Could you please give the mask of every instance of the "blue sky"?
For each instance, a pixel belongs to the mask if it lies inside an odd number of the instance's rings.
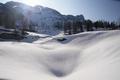
[[[77,15],[82,14],[84,15],[86,19],[99,20],[104,20],[113,21],[118,19],[119,17],[120,19],[120,0],[13,0],[16,1],[20,1],[27,4],[32,5],[38,5],[38,4],[43,6],[52,8],[58,10],[60,13],[65,14]],[[0,0],[0,2],[4,2],[5,3],[6,1],[10,1],[8,0]]]

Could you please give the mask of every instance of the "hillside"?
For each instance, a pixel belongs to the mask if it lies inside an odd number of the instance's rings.
[[[120,31],[115,30],[117,31],[106,31],[86,32],[69,36],[65,36],[66,40],[61,42],[56,40],[59,36],[54,36],[52,37],[45,35],[33,33],[29,33],[29,35],[27,38],[20,42],[11,42],[13,41],[5,42],[0,42],[0,79],[15,80],[119,80],[120,78],[119,73],[120,75],[120,68],[119,70],[120,64],[120,45],[119,47],[120,41]]]
[[[37,5],[33,7],[19,2],[9,1],[11,2],[4,3],[6,4],[1,3],[0,6],[0,26],[3,26],[7,28],[15,28],[16,26],[16,24],[18,24],[24,28],[25,29],[35,31],[39,33],[49,34],[50,35],[54,35],[59,34],[62,29],[63,31],[63,22],[69,20],[74,20],[83,21],[85,20],[83,15],[79,15],[75,16],[71,15],[71,16],[64,15],[57,11],[53,9],[46,7],[42,7],[44,6]]]

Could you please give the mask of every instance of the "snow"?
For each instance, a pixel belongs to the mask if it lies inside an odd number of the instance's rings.
[[[14,9],[20,13],[24,15],[24,19],[26,22],[26,24],[31,25],[32,29],[37,32],[40,33],[45,34],[56,35],[60,33],[58,32],[62,31],[57,28],[55,28],[56,23],[59,22],[63,22],[63,15],[57,11],[53,9],[41,6],[38,5],[33,7],[19,2],[9,1],[11,2],[4,3],[8,5],[9,5]],[[19,24],[19,21],[18,22]]]
[[[25,39],[20,42],[16,42],[12,41],[8,42],[0,42],[0,79],[17,80],[119,80],[120,78],[119,73],[120,75],[120,68],[119,70],[120,64],[120,36],[120,31],[115,30],[117,31],[104,31],[86,32],[74,35],[68,36],[64,36],[67,40],[60,42],[55,39],[59,36],[50,36],[42,34],[30,33],[29,34],[26,39]],[[36,40],[31,40],[37,37],[34,36],[39,36]]]
[[[39,33],[43,33],[41,34],[45,33],[43,34],[55,35],[59,34],[61,30],[58,29],[54,27],[57,22],[62,22],[63,20],[62,15],[58,12],[55,10],[45,7],[40,6],[36,6],[28,9],[23,9],[23,13],[24,15],[28,20],[29,23],[30,21],[34,24],[31,24],[37,26],[35,30],[36,31]]]

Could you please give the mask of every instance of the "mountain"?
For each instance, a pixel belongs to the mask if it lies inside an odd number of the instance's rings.
[[[3,8],[3,6],[7,8],[8,9],[7,12],[8,14],[10,10],[13,13],[9,15],[11,15],[15,18],[14,23],[14,25],[17,21],[24,20],[22,21],[26,23],[23,23],[27,25],[25,25],[25,29],[30,29],[37,32],[41,33],[50,34],[54,35],[59,33],[63,28],[63,22],[65,21],[74,20],[83,21],[85,20],[83,15],[74,16],[70,15],[72,16],[68,15],[63,15],[57,11],[53,9],[46,7],[40,6],[38,5],[33,7],[19,2],[9,1],[11,2],[8,2],[4,4],[1,3],[0,6],[0,14],[2,10],[2,12],[5,12],[5,10],[1,9],[1,5]],[[18,17],[19,15],[19,19]],[[23,17],[24,15],[24,19]]]
[[[74,21],[72,20],[76,21],[80,21],[83,22],[85,20],[83,15],[79,15],[75,16],[71,15],[63,15],[65,21]]]

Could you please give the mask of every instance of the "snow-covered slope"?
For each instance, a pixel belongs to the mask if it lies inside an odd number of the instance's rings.
[[[56,29],[58,28],[54,26],[58,23],[56,22],[58,22],[62,24],[63,19],[61,14],[58,12],[52,9],[44,7],[37,6],[33,8],[33,11],[30,17],[30,20],[34,23],[38,25],[37,29],[40,31],[37,31],[41,33],[54,34],[58,34],[60,30]],[[62,30],[62,25],[61,28]]]
[[[36,38],[33,36],[39,36],[39,37],[36,41],[29,43],[31,42],[26,43],[26,39],[30,40],[30,36],[21,42],[0,42],[0,79],[17,80],[119,80],[120,78],[119,73],[120,75],[120,68],[119,70],[120,64],[120,31],[101,31],[96,32],[87,32],[74,35],[70,36],[66,36],[64,37],[68,39],[67,40],[62,42],[57,41],[55,36],[53,37],[32,33],[29,34],[34,37],[31,38]]]

